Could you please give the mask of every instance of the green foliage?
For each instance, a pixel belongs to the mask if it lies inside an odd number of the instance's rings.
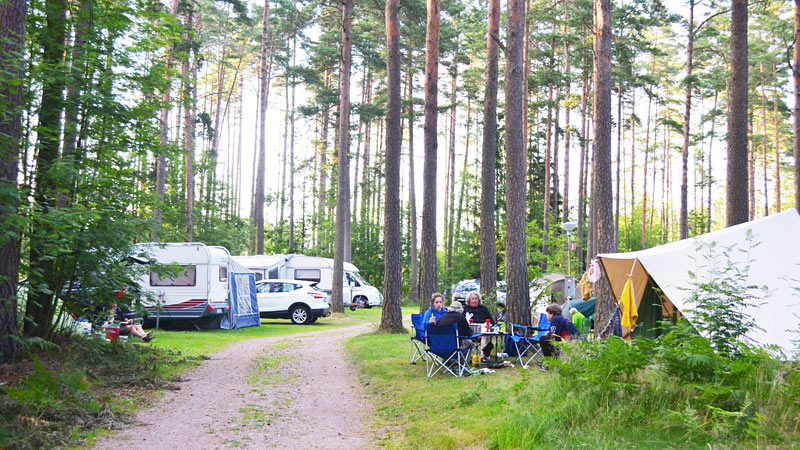
[[[757,306],[757,302],[762,296],[757,291],[766,291],[766,287],[748,284],[748,275],[752,261],[750,251],[759,244],[753,242],[752,232],[748,231],[745,245],[738,243],[722,249],[715,243],[700,246],[696,252],[702,260],[698,262],[709,277],[700,280],[694,271],[689,272],[692,285],[692,294],[689,301],[694,307],[692,314],[692,320],[699,330],[709,336],[712,346],[721,353],[729,355],[741,352],[746,335],[751,329],[757,329],[754,318],[748,311]],[[744,264],[732,259],[734,251],[745,256]]]

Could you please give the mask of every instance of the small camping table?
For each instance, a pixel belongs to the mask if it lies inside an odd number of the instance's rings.
[[[476,343],[476,351],[478,355],[482,355],[481,348],[481,338],[488,337],[494,344],[495,353],[494,358],[495,362],[499,361],[498,354],[505,352],[504,346],[505,338],[509,333],[500,331],[496,332],[492,331],[488,332],[484,331],[482,332],[478,332],[469,337]],[[499,351],[503,345],[503,352]]]

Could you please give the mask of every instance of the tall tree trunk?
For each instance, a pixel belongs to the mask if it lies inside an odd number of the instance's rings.
[[[337,197],[336,220],[336,228],[331,311],[337,313],[343,313],[343,292],[344,276],[343,264],[347,256],[346,248],[347,230],[346,223],[349,219],[349,163],[348,159],[349,143],[349,125],[351,54],[352,0],[344,0],[342,12],[342,40],[340,80],[339,129]]]
[[[352,210],[354,214],[360,213],[362,221],[364,217],[363,212],[359,207],[358,201],[359,185],[366,186],[366,179],[367,175],[365,166],[363,174],[364,181],[359,184],[359,170],[358,161],[360,157],[360,150],[361,134],[359,137],[359,145],[357,148],[355,159],[355,171],[354,176],[355,184],[353,187],[353,197]],[[368,65],[363,82],[364,87],[362,90],[363,104],[372,104],[372,75],[371,68]],[[363,137],[364,143],[364,153],[368,156],[370,144],[370,124],[371,118],[367,116],[365,120],[363,114],[359,116],[363,123],[364,129]],[[401,125],[401,135],[402,133],[402,123]]]
[[[541,269],[544,274],[548,269],[548,260],[549,250],[548,246],[549,240],[550,218],[550,211],[552,203],[551,188],[551,163],[552,141],[553,127],[552,120],[553,88],[552,83],[548,83],[547,119],[546,138],[544,169],[544,205],[542,231],[542,254]],[[551,40],[551,49],[553,46],[553,40]]]
[[[712,173],[712,155],[713,143],[715,135],[714,133],[716,121],[716,117],[712,115],[712,120],[710,134],[710,139],[709,148],[707,156],[707,170],[708,174],[707,187],[707,206],[708,214],[706,218],[706,233],[711,232],[712,200],[712,186],[713,182]],[[714,104],[712,111],[716,111],[717,107],[718,93],[719,92],[715,91]]]
[[[402,142],[401,121],[400,60],[399,26],[398,17],[399,0],[386,0],[386,28],[387,50],[387,82],[386,149],[386,163],[385,167],[386,179],[384,227],[385,244],[384,257],[384,301],[380,329],[386,331],[403,332],[401,307],[402,285],[401,267],[402,263],[400,227],[400,173]]]
[[[17,296],[20,247],[19,230],[16,221],[19,194],[17,189],[18,177],[18,159],[22,134],[22,90],[18,87],[24,85],[24,57],[27,5],[27,0],[8,0],[0,4],[0,72],[4,76],[0,80],[0,108],[5,112],[0,118],[0,223],[4,231],[4,238],[0,239],[0,364],[11,362],[22,353],[22,348],[17,338],[19,334],[18,323]]]
[[[290,94],[288,73],[288,69],[284,78],[285,82],[284,97],[285,104],[284,115],[283,148],[281,157],[280,176],[279,203],[278,230],[278,236],[282,238],[283,229],[285,217],[286,196],[286,184],[287,172],[288,150],[290,135],[289,131],[290,115]],[[288,38],[287,40],[287,48],[288,46]]]
[[[290,140],[289,169],[290,173],[289,194],[289,238],[288,247],[289,253],[295,253],[295,160],[295,98],[296,84],[294,75],[292,75],[291,96],[290,123],[291,123]],[[292,40],[293,44],[292,53],[292,66],[296,67],[296,35],[293,35]]]
[[[438,78],[440,21],[440,7],[439,0],[427,0],[426,58],[425,63],[425,104],[424,137],[425,152],[423,176],[423,205],[422,224],[420,294],[422,299],[429,299],[437,289],[436,228],[437,130]]]
[[[564,20],[564,26],[563,30],[564,36],[564,48],[565,68],[564,75],[566,91],[564,96],[567,100],[565,108],[565,137],[564,160],[564,179],[563,202],[563,209],[562,222],[569,222],[569,185],[570,169],[569,165],[570,161],[570,122],[571,110],[570,106],[571,86],[570,72],[571,72],[569,52],[569,41],[567,38],[567,23],[569,18],[568,11],[568,5],[565,1]],[[571,255],[572,250],[568,249],[568,255]]]
[[[507,6],[508,17],[505,79],[505,99],[506,137],[505,141],[506,165],[506,202],[507,206],[506,223],[506,255],[507,293],[506,306],[508,321],[524,325],[530,325],[530,312],[525,221],[526,201],[525,144],[523,140],[523,130],[526,125],[521,97],[517,94],[523,90],[524,4],[522,0],[509,0]]]
[[[470,139],[471,107],[469,96],[467,99],[467,112],[466,123],[465,144],[463,168],[461,174],[462,182],[460,186],[459,200],[455,222],[457,225],[456,230],[460,230],[466,228],[466,224],[462,228],[462,217],[466,192],[466,183],[463,181],[467,176]]]
[[[753,139],[753,108],[751,104],[749,111],[747,123],[748,131],[747,135],[748,147],[747,145],[748,153],[748,177],[749,185],[748,189],[749,207],[748,211],[749,213],[749,220],[753,220],[755,212],[755,177],[756,155]]]
[[[35,206],[47,212],[56,206],[55,199],[59,190],[63,188],[61,175],[58,170],[60,141],[62,128],[61,118],[64,108],[64,99],[63,95],[66,77],[61,75],[67,32],[66,13],[68,4],[63,0],[47,0],[45,4],[46,18],[46,27],[42,32],[43,47],[42,65],[44,70],[49,71],[52,75],[44,78],[39,111],[39,120],[36,162],[35,185],[33,194]],[[59,282],[52,279],[58,254],[48,254],[50,225],[34,217],[33,230],[30,240],[30,286],[37,288],[30,291],[26,305],[26,315],[29,319],[24,322],[24,335],[48,338],[52,330],[52,320],[56,306],[53,291],[60,289]]]
[[[611,183],[611,59],[612,55],[611,46],[612,39],[611,20],[611,7],[610,0],[595,0],[595,35],[597,49],[595,86],[594,93],[594,161],[592,200],[596,213],[596,249],[598,253],[615,251],[616,240],[614,235],[613,210]],[[597,323],[602,331],[611,316],[614,308],[614,304],[606,278],[601,277],[595,288],[597,299]]]
[[[636,190],[635,176],[636,160],[636,121],[631,117],[631,159],[630,176],[631,184],[629,188],[631,193],[630,208],[630,216],[629,214],[630,226],[626,230],[626,249],[630,251],[633,247],[629,238],[634,232],[634,217]],[[636,110],[636,91],[635,87],[631,91],[631,114],[634,115]]]
[[[584,228],[586,215],[585,211],[586,187],[586,163],[588,139],[587,138],[587,122],[588,84],[588,74],[584,70],[582,83],[581,102],[581,131],[580,150],[579,169],[578,174],[579,178],[578,195],[578,213],[577,224],[578,222],[577,235],[578,240],[577,247],[577,261],[579,273],[585,270],[584,251]]]
[[[530,59],[529,55],[530,45],[530,19],[528,18],[530,10],[530,0],[525,0],[524,13],[524,39],[523,62],[523,88],[522,92],[523,108],[523,114],[525,126],[523,128],[523,141],[527,153],[528,145],[528,122],[529,106],[528,102],[529,90],[528,82],[530,74]],[[526,159],[526,164],[525,171],[527,175],[527,156]]]
[[[780,131],[779,126],[778,95],[778,88],[776,87],[773,91],[773,109],[775,160],[775,211],[776,214],[782,210],[781,199],[781,172],[780,167],[781,158],[779,138]],[[776,73],[776,63],[773,61],[773,80],[777,80]]]
[[[644,159],[643,176],[642,212],[641,217],[641,231],[640,248],[645,249],[646,245],[647,201],[647,183],[648,165],[650,149],[650,132],[652,96],[648,93],[647,123],[646,124],[645,151]]]
[[[622,106],[623,102],[622,91],[622,85],[621,81],[618,87],[617,132],[617,144],[615,188],[614,203],[614,232],[615,240],[618,244],[619,236],[619,226],[620,200],[622,193],[620,185],[621,181],[620,170],[621,159],[622,137],[623,122],[622,119]],[[614,251],[618,251],[619,245],[615,246]]]
[[[748,221],[749,216],[748,203],[748,174],[747,149],[748,141],[747,137],[748,125],[748,46],[747,42],[748,12],[747,0],[732,0],[731,27],[731,64],[727,150],[728,154],[727,169],[726,225],[731,226]]]
[[[455,222],[454,218],[455,206],[455,195],[456,173],[455,169],[456,119],[457,91],[456,92],[458,71],[457,62],[458,57],[454,57],[454,66],[451,81],[450,142],[449,143],[450,174],[449,193],[449,222],[446,223],[448,227],[447,238],[447,254],[448,284],[452,284],[452,266]]]
[[[160,119],[159,148],[156,163],[156,181],[155,186],[158,200],[153,212],[154,228],[151,237],[153,241],[159,241],[162,225],[162,218],[163,212],[162,208],[165,198],[166,170],[166,153],[168,152],[169,114],[171,108],[170,104],[172,77],[171,69],[174,55],[173,55],[175,44],[171,43],[166,52],[164,89],[162,93]],[[171,8],[171,16],[176,18],[178,11],[179,0],[173,0]]]
[[[187,238],[190,242],[194,240],[194,168],[195,146],[194,138],[195,130],[195,111],[197,71],[197,62],[190,61],[192,52],[188,52],[183,64],[182,71],[184,79],[184,130],[185,174],[185,198],[186,218],[185,229]],[[193,22],[193,10],[188,11],[186,39],[189,43],[194,37]]]
[[[794,60],[793,73],[794,98],[793,117],[794,115],[793,128],[794,181],[795,201],[794,208],[800,212],[800,0],[795,0],[794,19],[794,47],[793,56]]]
[[[321,118],[321,124],[319,178],[319,185],[317,207],[318,208],[316,221],[317,231],[317,242],[315,248],[318,253],[322,250],[323,238],[323,219],[325,216],[326,207],[327,169],[328,127],[330,107],[326,105],[322,111]],[[330,85],[331,72],[330,68],[326,68],[325,73],[325,86],[327,89]]]
[[[692,94],[692,89],[693,53],[695,33],[694,26],[694,12],[695,0],[689,0],[689,11],[688,34],[686,76],[684,81],[685,87],[685,103],[683,133],[682,162],[680,201],[680,239],[684,239],[688,238],[688,166],[690,134],[690,125]]]
[[[765,82],[763,67],[763,61],[761,61],[759,65],[761,82],[761,101],[762,123],[763,135],[761,140],[762,154],[763,189],[764,207],[764,217],[769,216],[768,181],[767,158],[767,120],[766,105]]]
[[[407,73],[408,99],[408,131],[409,135],[408,139],[409,163],[409,213],[410,255],[410,301],[420,303],[420,312],[428,307],[425,301],[420,301],[419,288],[419,273],[417,239],[417,217],[416,196],[414,162],[414,122],[413,89],[414,70],[413,63],[413,52],[409,49]]]
[[[217,73],[217,87],[215,95],[214,122],[212,146],[209,152],[208,173],[206,184],[206,202],[209,212],[215,202],[216,169],[218,154],[220,133],[220,123],[225,121],[225,117],[221,117],[223,91],[225,76],[225,60],[228,53],[224,43]]]
[[[265,5],[262,24],[262,36],[260,60],[260,88],[259,109],[259,140],[257,154],[253,216],[253,222],[256,229],[255,248],[255,254],[264,254],[264,219],[266,156],[266,115],[269,84],[269,73],[267,69],[267,51],[269,35],[268,31],[269,7],[269,0],[265,0]]]
[[[74,20],[74,40],[71,51],[71,65],[68,78],[64,114],[64,134],[62,156],[62,163],[65,169],[63,183],[66,189],[58,193],[58,207],[66,207],[72,199],[74,192],[73,182],[75,169],[74,163],[80,156],[75,154],[78,138],[79,112],[85,102],[81,101],[82,85],[86,83],[86,62],[84,49],[87,39],[93,32],[91,28],[91,17],[93,13],[93,2],[85,0],[80,0],[78,11],[72,13]]]

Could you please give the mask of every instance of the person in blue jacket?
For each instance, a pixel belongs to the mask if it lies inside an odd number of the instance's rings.
[[[547,318],[550,322],[550,330],[547,335],[541,337],[539,341],[544,356],[558,356],[558,348],[553,343],[553,341],[560,341],[564,339],[569,339],[581,335],[576,326],[562,315],[562,308],[556,304],[550,304],[545,310]]]
[[[423,317],[423,325],[426,330],[429,324],[435,324],[441,316],[448,312],[448,309],[443,306],[443,295],[437,292],[432,294],[431,299],[431,305],[425,313]]]

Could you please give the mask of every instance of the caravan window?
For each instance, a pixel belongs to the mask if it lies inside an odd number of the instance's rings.
[[[193,265],[180,265],[184,270],[182,273],[173,278],[168,277],[163,279],[157,272],[150,272],[150,286],[196,286],[196,267]]]
[[[225,267],[221,267],[220,265],[219,270],[219,281],[227,281],[227,268]]]
[[[295,269],[294,279],[299,280],[304,280],[308,281],[319,282],[321,278],[321,273],[320,269]]]
[[[278,279],[279,277],[278,268],[274,268],[269,271],[268,276],[269,279]]]
[[[259,272],[255,272],[255,281],[259,281],[263,279],[263,275]]]

